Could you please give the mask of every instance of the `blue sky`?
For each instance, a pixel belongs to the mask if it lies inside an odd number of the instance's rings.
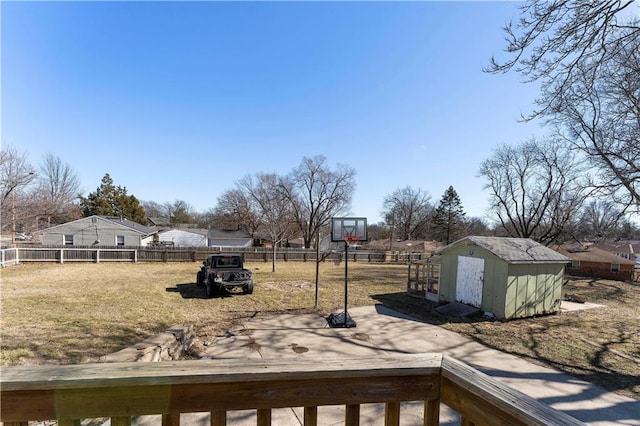
[[[38,164],[47,151],[63,159],[79,174],[85,194],[95,190],[105,172],[141,200],[160,202],[186,200],[199,212],[215,206],[217,197],[243,176],[259,172],[289,173],[306,156],[325,155],[331,165],[342,162],[356,169],[356,185],[351,214],[368,217],[370,223],[379,221],[384,197],[405,186],[423,189],[437,203],[449,184],[457,190],[468,216],[485,216],[489,195],[478,175],[479,164],[498,143],[516,143],[542,131],[536,123],[518,123],[520,113],[529,111],[537,92],[534,86],[521,83],[518,75],[492,75],[481,72],[493,53],[500,56],[505,44],[501,27],[517,14],[515,2],[7,2],[2,1],[2,143],[27,152],[32,163]]]

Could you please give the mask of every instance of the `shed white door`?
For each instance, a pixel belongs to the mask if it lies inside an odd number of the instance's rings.
[[[482,302],[483,279],[484,271],[484,259],[480,258],[475,258],[463,256],[458,256],[456,287],[456,300],[463,303],[478,307],[480,307]]]

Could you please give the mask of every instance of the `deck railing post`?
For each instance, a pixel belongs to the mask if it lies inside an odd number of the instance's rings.
[[[258,409],[257,412],[257,426],[271,426],[271,416],[272,414],[271,409]]]
[[[424,426],[435,426],[439,425],[440,399],[430,400],[425,401],[424,408]]]
[[[358,426],[360,417],[360,405],[347,405],[345,412],[345,426]]]
[[[131,417],[112,417],[111,420],[111,426],[131,426]]]
[[[385,405],[385,426],[399,426],[400,422],[400,402],[387,402]]]
[[[226,426],[227,422],[226,413],[226,411],[212,411],[210,414],[210,426]]]
[[[175,413],[171,414],[163,414],[162,417],[162,426],[179,426],[180,424],[180,414],[178,413]]]
[[[317,426],[317,407],[305,407],[304,410],[304,426]]]

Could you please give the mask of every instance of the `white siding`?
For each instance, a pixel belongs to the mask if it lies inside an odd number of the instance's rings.
[[[175,229],[159,233],[159,242],[172,242],[175,247],[207,247],[207,237],[201,234]]]

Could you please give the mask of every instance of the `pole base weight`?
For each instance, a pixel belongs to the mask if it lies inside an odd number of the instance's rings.
[[[356,323],[350,316],[347,312],[342,313],[334,313],[330,314],[327,318],[327,322],[330,328],[352,328],[356,327]]]

